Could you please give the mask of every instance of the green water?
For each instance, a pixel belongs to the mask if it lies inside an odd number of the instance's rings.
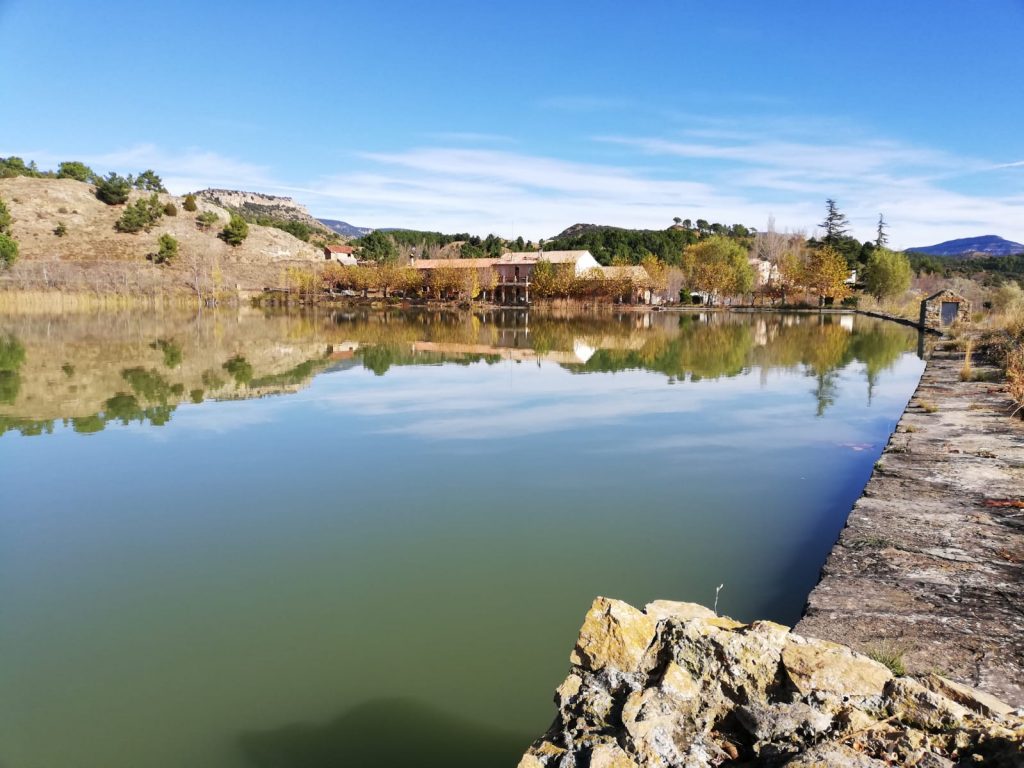
[[[0,318],[0,764],[6,768],[325,768],[329,766],[510,766],[553,717],[552,692],[566,674],[572,641],[593,596],[603,594],[641,604],[659,597],[710,603],[721,583],[720,611],[793,623],[840,528],[921,373],[916,334],[901,326],[853,316],[627,314],[621,317],[557,320],[519,313],[269,315],[246,313]]]

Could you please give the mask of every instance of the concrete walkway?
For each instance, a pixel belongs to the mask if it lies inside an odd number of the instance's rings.
[[[908,672],[933,671],[995,695],[1017,707],[1024,707],[1024,422],[1006,416],[1013,408],[1001,384],[959,380],[964,355],[940,341],[930,358],[919,385],[824,568],[822,578],[809,597],[804,617],[794,629],[800,634],[846,643],[862,651],[900,653]],[[994,377],[996,369],[982,366],[975,370]]]

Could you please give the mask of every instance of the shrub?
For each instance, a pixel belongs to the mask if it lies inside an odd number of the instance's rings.
[[[178,211],[176,206],[171,202],[167,202],[163,207],[163,211],[164,215],[171,217],[177,216]]]
[[[197,205],[196,198],[194,194],[189,193],[185,197],[183,204],[184,210],[191,212],[195,212],[198,206]]]
[[[156,193],[147,198],[140,199],[125,209],[120,219],[115,224],[115,229],[120,232],[129,233],[136,233],[143,230],[147,231],[163,216],[163,207],[160,203]]]
[[[122,177],[114,172],[111,172],[108,176],[97,180],[95,193],[98,199],[109,205],[118,205],[127,202],[131,188],[131,184],[128,179]]]
[[[0,198],[0,234],[10,234],[10,230],[13,220],[11,215],[3,200]]]
[[[57,172],[57,177],[62,179],[66,178],[88,183],[95,181],[98,177],[96,173],[89,167],[83,163],[78,161],[66,161],[59,164]]]
[[[233,246],[238,246],[245,240],[248,235],[249,231],[248,225],[242,217],[236,214],[231,214],[229,223],[225,226],[220,235],[221,239]]]
[[[6,234],[0,232],[0,268],[8,268],[17,260],[18,254],[18,242]]]
[[[197,227],[202,230],[207,230],[219,221],[218,215],[212,211],[207,211],[200,214],[196,219]]]
[[[67,233],[67,229],[66,225],[62,222],[58,222],[57,226],[53,229],[53,234],[59,237],[64,237]]]
[[[179,242],[172,235],[165,233],[158,239],[159,249],[153,259],[154,263],[161,264],[169,263],[178,256]]]

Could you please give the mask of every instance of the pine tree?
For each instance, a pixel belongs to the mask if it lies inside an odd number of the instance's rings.
[[[241,244],[248,235],[249,231],[248,225],[242,217],[236,214],[231,214],[229,223],[225,226],[220,235],[221,239],[233,246],[237,246]]]
[[[887,245],[888,239],[886,232],[887,224],[884,219],[884,215],[880,213],[877,228],[877,232],[875,244],[876,248],[882,248]]]
[[[821,241],[826,245],[835,247],[840,239],[844,237],[848,231],[849,223],[847,217],[839,211],[836,202],[832,199],[827,199],[826,203],[827,211],[825,219],[819,226],[825,229],[825,234]]]

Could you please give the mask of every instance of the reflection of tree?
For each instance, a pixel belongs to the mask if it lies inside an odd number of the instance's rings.
[[[25,359],[25,351],[23,346],[17,338],[10,334],[0,337],[0,403],[7,404],[13,404],[20,391],[21,385],[20,369]]]
[[[674,337],[657,334],[646,341],[641,348],[634,350],[601,349],[583,367],[584,372],[610,372],[631,369],[656,371],[680,380],[688,377],[694,381],[702,379],[737,375],[744,371],[749,363],[753,340],[752,328],[748,324],[727,322],[709,324],[685,323]]]

